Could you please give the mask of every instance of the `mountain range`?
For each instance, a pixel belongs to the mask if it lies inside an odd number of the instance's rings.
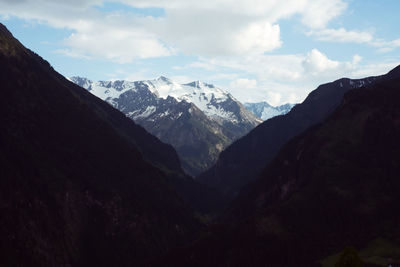
[[[178,84],[163,76],[154,80],[130,82],[122,80],[114,81],[102,81],[94,82],[85,78],[73,77],[70,80],[109,103],[164,142],[173,145],[181,159],[183,168],[188,174],[195,176],[206,170],[214,164],[220,152],[235,140],[243,136],[260,123],[260,119],[246,109],[242,104],[226,91],[215,86],[198,81],[186,84]]]
[[[296,104],[290,104],[290,103],[278,106],[272,106],[268,103],[264,101],[263,102],[253,103],[244,103],[244,106],[255,115],[265,121],[276,116],[283,115],[287,114]]]
[[[210,227],[195,242],[162,258],[160,266],[346,266],[398,266],[400,259],[400,232],[398,226],[400,222],[399,204],[400,176],[400,66],[383,76],[355,81],[347,79],[342,79],[322,87],[310,94],[308,101],[319,99],[321,105],[328,99],[320,97],[325,91],[341,88],[345,88],[345,84],[352,86],[327,117],[287,142],[279,151],[274,159],[263,169],[258,177],[244,188],[217,224]],[[296,112],[296,106],[292,112]]]
[[[0,100],[0,241],[0,266],[216,266],[220,267],[259,266],[363,266],[367,267],[396,266],[400,263],[400,214],[398,210],[400,199],[400,66],[384,75],[359,79],[344,78],[320,86],[309,94],[303,103],[296,105],[286,114],[268,119],[226,148],[212,168],[194,179],[184,173],[178,154],[172,146],[162,141],[134,122],[144,116],[144,121],[159,120],[158,125],[172,130],[170,123],[180,122],[186,135],[194,131],[193,140],[205,132],[204,125],[214,123],[227,133],[254,117],[237,101],[218,88],[200,82],[178,85],[164,77],[151,81],[92,82],[84,78],[67,79],[55,71],[48,62],[19,43],[4,26],[0,24],[0,80],[2,96]]]

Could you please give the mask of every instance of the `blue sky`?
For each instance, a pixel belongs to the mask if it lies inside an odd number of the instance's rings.
[[[400,2],[396,0],[289,0],[285,1],[271,0],[117,0],[111,1],[93,0],[0,0],[0,20],[24,45],[38,53],[52,64],[55,69],[66,76],[82,76],[95,80],[125,79],[132,80],[152,79],[162,75],[182,83],[199,80],[214,84],[228,90],[239,100],[256,102],[265,100],[275,105],[291,102],[300,102],[318,85],[344,76],[354,78],[383,74],[400,63],[400,17]]]

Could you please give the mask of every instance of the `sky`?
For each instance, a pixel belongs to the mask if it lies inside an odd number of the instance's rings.
[[[146,80],[164,76],[182,84],[198,80],[221,87],[243,102],[255,102],[266,101],[273,105],[300,102],[319,85],[342,77],[357,78],[383,74],[400,64],[400,1],[396,0],[200,0],[0,0],[0,20],[23,44],[43,57],[58,71],[66,77],[75,76],[87,77],[92,80]]]

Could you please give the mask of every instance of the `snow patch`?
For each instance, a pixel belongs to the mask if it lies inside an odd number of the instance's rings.
[[[171,111],[167,110],[166,111],[160,114],[159,113],[159,117],[164,117],[169,115],[171,113],[169,112]]]
[[[156,107],[154,106],[149,106],[145,108],[147,109],[146,110],[140,113],[140,110],[135,111],[131,112],[128,113],[128,116],[134,120],[140,118],[146,118],[148,117],[156,111]]]
[[[101,81],[97,81],[99,82],[92,83],[89,88],[89,91],[96,96],[104,100],[108,98],[109,98],[113,99],[118,98],[124,93],[130,90],[132,90],[136,91],[136,88],[134,83],[133,82],[121,81],[107,82]]]

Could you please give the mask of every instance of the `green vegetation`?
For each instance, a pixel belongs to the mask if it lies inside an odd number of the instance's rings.
[[[338,261],[336,262],[335,267],[362,267],[364,264],[363,260],[360,258],[356,249],[352,247],[346,247],[341,253]]]
[[[400,262],[400,244],[396,244],[386,239],[381,238],[377,238],[369,243],[367,247],[361,251],[360,250],[360,255],[366,262],[375,264],[381,266],[387,266],[391,261]]]
[[[377,238],[368,243],[368,245],[359,252],[355,249],[351,247],[347,247],[341,252],[330,256],[321,261],[322,267],[331,267],[354,266],[365,266],[363,265],[356,265],[362,262],[368,266],[387,266],[392,262],[400,262],[400,245],[383,238]],[[347,265],[350,261],[353,265]]]

